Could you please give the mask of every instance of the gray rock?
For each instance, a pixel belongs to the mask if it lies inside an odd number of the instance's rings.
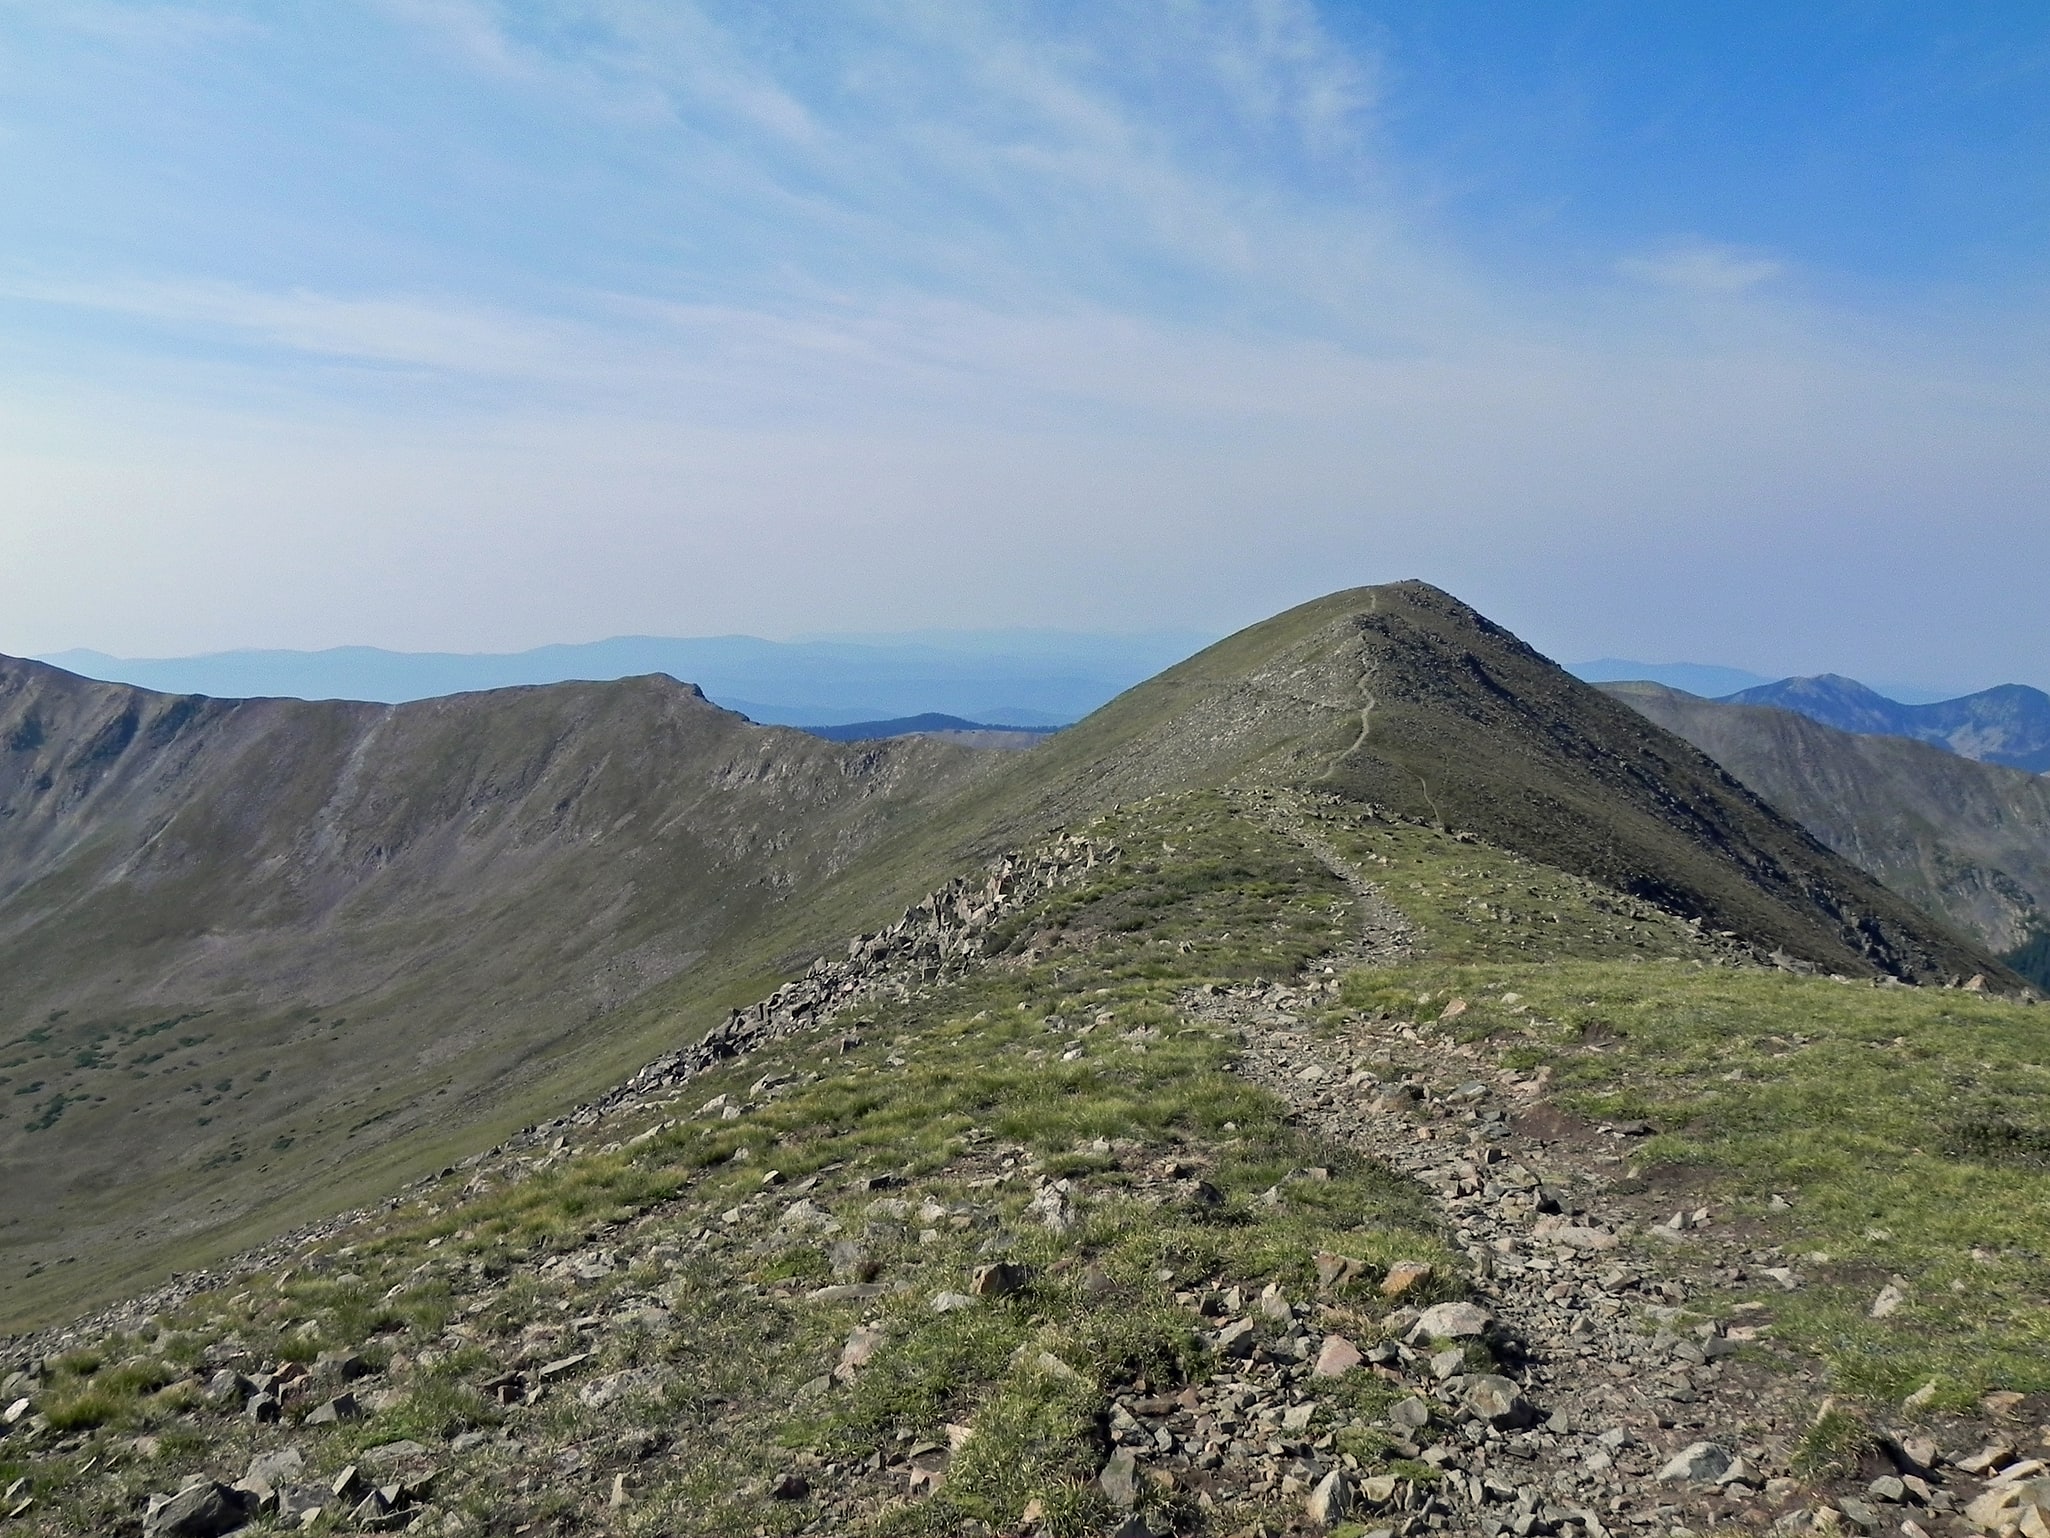
[[[243,1481],[245,1485],[264,1485],[274,1489],[285,1486],[298,1478],[304,1471],[304,1458],[296,1448],[285,1448],[256,1456],[249,1465]]]
[[[247,1525],[255,1504],[249,1496],[210,1479],[192,1485],[175,1495],[152,1497],[142,1526],[145,1538],[217,1538]]]
[[[1255,1326],[1250,1319],[1239,1319],[1228,1324],[1218,1331],[1214,1343],[1219,1355],[1229,1358],[1243,1358],[1251,1355],[1257,1345]]]
[[[1130,1510],[1137,1501],[1137,1453],[1130,1447],[1116,1448],[1098,1477],[1097,1483],[1105,1497],[1120,1510]]]
[[[208,1403],[222,1407],[240,1407],[255,1390],[255,1385],[241,1373],[232,1369],[222,1368],[209,1379],[205,1393]]]
[[[1333,1469],[1321,1479],[1310,1494],[1306,1506],[1306,1515],[1311,1522],[1320,1526],[1331,1527],[1342,1521],[1351,1509],[1352,1493],[1350,1482],[1342,1471]]]
[[[335,1396],[307,1414],[304,1423],[308,1425],[332,1425],[361,1418],[362,1409],[352,1394],[344,1393]]]
[[[1455,1340],[1484,1337],[1494,1324],[1493,1316],[1486,1310],[1470,1302],[1459,1301],[1439,1304],[1423,1311],[1408,1337],[1412,1344],[1420,1344],[1433,1339]]]
[[[1388,1413],[1387,1418],[1390,1424],[1406,1430],[1421,1430],[1429,1424],[1431,1416],[1430,1406],[1422,1398],[1410,1397],[1397,1402]]]
[[[1536,1415],[1513,1381],[1505,1377],[1489,1374],[1467,1378],[1461,1393],[1462,1402],[1470,1412],[1498,1430],[1520,1429],[1534,1423]]]
[[[1702,1441],[1690,1445],[1674,1456],[1660,1469],[1656,1479],[1665,1482],[1710,1483],[1724,1473],[1732,1463],[1732,1455],[1713,1443]]]
[[[939,1313],[947,1313],[976,1307],[977,1299],[970,1295],[949,1291],[942,1291],[934,1296],[931,1302],[932,1311]]]

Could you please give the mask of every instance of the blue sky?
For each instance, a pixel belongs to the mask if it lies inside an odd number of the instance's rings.
[[[335,0],[316,6],[0,0],[0,540],[0,650],[168,653],[244,645],[508,648],[621,633],[803,632],[983,625],[1225,629],[1333,587],[1417,574],[1451,588],[1560,656],[1701,657],[1770,673],[1830,668],[1934,685],[2050,680],[2050,348],[2050,13],[2039,6],[1154,3],[1051,5]]]

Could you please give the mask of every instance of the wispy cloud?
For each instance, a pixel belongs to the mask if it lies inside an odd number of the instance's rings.
[[[1702,294],[1735,295],[1745,293],[1784,276],[1787,264],[1765,253],[1690,238],[1653,251],[1619,258],[1615,269],[1626,278],[1666,288]]]
[[[172,122],[185,135],[161,171],[183,230],[153,245],[125,218],[104,241],[18,242],[0,279],[0,468],[15,489],[0,534],[35,557],[0,575],[0,613],[48,613],[36,645],[177,651],[178,635],[64,628],[55,594],[89,591],[125,516],[153,518],[152,563],[100,617],[112,628],[194,612],[143,600],[151,582],[187,583],[226,624],[276,587],[267,622],[189,645],[292,639],[291,571],[340,562],[317,639],[516,644],[596,630],[861,626],[892,605],[902,618],[1235,622],[1321,585],[1422,571],[1487,597],[1553,593],[1567,609],[1637,602],[1652,628],[1689,600],[1679,569],[1728,607],[1763,603],[1762,555],[1825,523],[1860,562],[1933,564],[1911,539],[1918,507],[2050,559],[2026,523],[2050,460],[2029,424],[2050,402],[2041,351],[2011,346],[2017,305],[1992,320],[1822,302],[1813,265],[1705,232],[1653,245],[1587,242],[1579,271],[1519,264],[1463,233],[1388,135],[1384,63],[1305,0],[1124,0],[1084,7],[949,0],[864,0],[805,10],[687,0],[363,0],[319,13],[371,28],[359,65],[265,94],[277,42],[252,32],[217,80],[192,63],[175,111],[141,102],[129,144]],[[333,39],[296,35],[295,69],[330,66]]]

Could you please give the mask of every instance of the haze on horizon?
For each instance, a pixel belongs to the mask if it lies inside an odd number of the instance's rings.
[[[706,0],[354,0],[287,13],[246,0],[0,0],[0,165],[10,209],[0,271],[0,652],[170,656],[245,647],[501,651],[615,635],[799,634],[1002,627],[1223,632],[1322,591],[1414,575],[1450,589],[1557,657],[1626,656],[1964,687],[2050,680],[2050,347],[2050,14],[2028,7],[1644,6],[1147,1],[1099,6],[850,1],[804,13]]]

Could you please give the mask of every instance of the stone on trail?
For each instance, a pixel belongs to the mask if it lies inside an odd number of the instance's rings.
[[[1420,1430],[1428,1425],[1431,1417],[1430,1407],[1423,1399],[1413,1396],[1399,1401],[1388,1411],[1387,1418],[1390,1424],[1405,1430]]]
[[[314,1409],[305,1417],[304,1424],[313,1426],[338,1424],[344,1421],[359,1419],[363,1413],[353,1394],[347,1392],[338,1395]]]
[[[142,1525],[145,1538],[217,1538],[247,1525],[255,1502],[244,1494],[212,1480],[203,1480],[174,1495],[152,1497]]]
[[[947,1313],[975,1307],[977,1301],[973,1296],[951,1291],[943,1291],[936,1294],[931,1301],[931,1309],[937,1313]]]
[[[1895,1313],[1905,1301],[1905,1294],[1901,1288],[1895,1285],[1889,1284],[1881,1289],[1870,1307],[1869,1316],[1874,1319],[1883,1319]]]
[[[296,1448],[286,1448],[255,1456],[252,1460],[243,1479],[244,1486],[264,1485],[274,1489],[288,1484],[300,1476],[304,1469],[304,1458]]]
[[[2033,1538],[2050,1533],[2050,1478],[2032,1478],[1997,1483],[1971,1503],[1965,1510],[1966,1519],[1984,1532],[2019,1531]]]
[[[1249,1357],[1257,1346],[1256,1325],[1249,1319],[1238,1319],[1220,1329],[1214,1339],[1215,1348],[1219,1355],[1230,1358]]]
[[[1413,1344],[1433,1339],[1453,1340],[1484,1337],[1494,1323],[1493,1316],[1486,1310],[1470,1302],[1458,1301],[1439,1304],[1423,1311],[1408,1337]]]
[[[1732,1462],[1732,1455],[1713,1443],[1702,1441],[1690,1445],[1672,1457],[1659,1471],[1657,1477],[1660,1482],[1711,1483],[1728,1470]]]
[[[1462,1391],[1462,1399],[1468,1411],[1498,1430],[1520,1429],[1533,1423],[1537,1416],[1511,1379],[1497,1375],[1487,1374],[1469,1378]]]
[[[1339,1470],[1331,1470],[1316,1486],[1308,1498],[1306,1514],[1311,1522],[1320,1526],[1329,1527],[1341,1522],[1351,1509],[1351,1486],[1345,1474]]]
[[[1130,1510],[1136,1503],[1138,1491],[1137,1480],[1137,1454],[1131,1447],[1118,1447],[1112,1454],[1096,1480],[1104,1496],[1119,1510]]]
[[[1348,1340],[1334,1333],[1325,1337],[1312,1370],[1312,1376],[1319,1378],[1336,1378],[1361,1366],[1363,1359],[1358,1349]]]

